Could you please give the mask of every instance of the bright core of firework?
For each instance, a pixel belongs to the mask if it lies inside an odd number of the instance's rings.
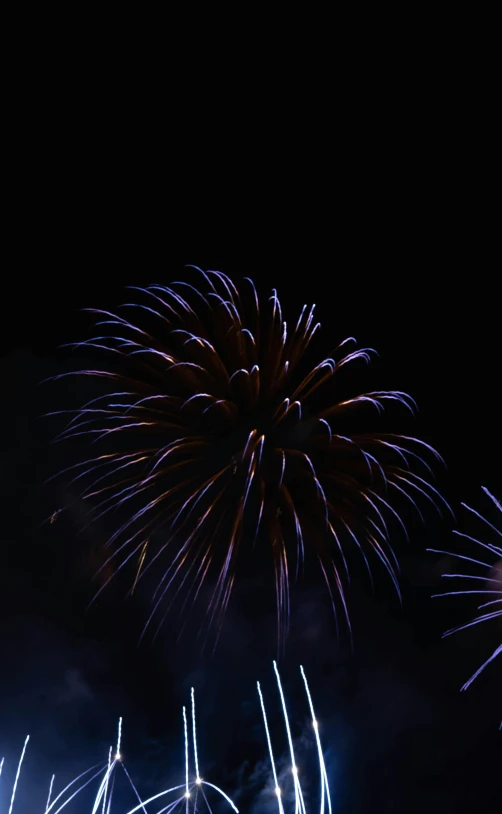
[[[398,592],[397,562],[389,541],[388,519],[394,519],[405,531],[398,504],[408,502],[421,514],[417,501],[427,500],[437,505],[442,499],[431,484],[429,460],[440,457],[430,446],[410,436],[366,432],[367,409],[381,413],[389,402],[414,412],[414,401],[402,391],[371,391],[348,398],[337,395],[338,376],[351,364],[370,361],[372,349],[358,349],[353,338],[345,339],[327,358],[316,357],[311,343],[321,324],[314,320],[314,306],[304,306],[297,320],[286,322],[276,290],[266,302],[261,302],[252,280],[246,278],[239,289],[227,275],[193,268],[194,281],[133,288],[134,299],[114,313],[97,310],[96,336],[76,345],[103,357],[102,366],[59,376],[80,375],[97,379],[106,391],[75,410],[58,440],[80,437],[96,443],[96,454],[70,468],[70,482],[82,485],[82,498],[92,504],[94,521],[106,515],[120,518],[106,546],[110,553],[102,567],[112,570],[100,590],[122,569],[130,566],[133,592],[155,563],[162,564],[145,630],[154,620],[158,630],[167,612],[160,611],[167,596],[170,606],[179,598],[183,609],[196,600],[205,582],[214,585],[206,617],[208,627],[221,620],[231,595],[242,546],[268,543],[275,576],[279,635],[282,643],[288,627],[290,579],[301,572],[307,555],[318,562],[337,612],[349,622],[345,593],[349,573],[345,553],[348,545],[355,545],[369,571],[369,552],[387,569]],[[354,413],[360,430],[343,430],[345,417]]]

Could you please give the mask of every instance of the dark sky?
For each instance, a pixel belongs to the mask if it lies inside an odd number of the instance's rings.
[[[50,775],[70,776],[105,756],[120,714],[124,716],[124,749],[130,769],[145,794],[183,773],[180,709],[194,683],[198,699],[201,761],[206,775],[235,795],[243,811],[269,811],[260,793],[266,773],[266,752],[255,685],[259,678],[269,698],[274,698],[275,616],[261,600],[260,578],[241,579],[231,603],[216,654],[202,653],[193,636],[177,641],[178,623],[169,620],[155,642],[137,643],[146,610],[140,598],[125,603],[119,587],[112,586],[97,606],[86,612],[102,529],[79,534],[81,504],[51,525],[40,525],[58,506],[58,487],[41,485],[65,460],[65,449],[48,445],[54,427],[39,416],[75,393],[38,382],[72,366],[71,357],[56,346],[86,336],[89,319],[78,310],[86,306],[109,307],[122,301],[122,286],[180,279],[184,261],[254,279],[263,295],[276,286],[285,310],[295,314],[304,302],[316,302],[326,351],[349,334],[380,352],[373,371],[359,371],[356,389],[374,385],[408,391],[419,403],[419,416],[401,426],[436,446],[448,463],[438,482],[456,512],[461,500],[483,509],[482,484],[502,494],[500,411],[500,303],[480,218],[469,233],[467,219],[443,218],[439,203],[408,215],[393,207],[376,222],[353,221],[349,231],[319,221],[307,237],[300,222],[241,233],[222,223],[208,239],[187,236],[173,245],[168,228],[164,246],[151,238],[160,224],[154,222],[132,237],[127,223],[106,224],[104,209],[74,221],[70,214],[47,230],[35,230],[30,252],[20,248],[19,279],[3,302],[4,354],[1,360],[1,590],[0,751],[13,766],[26,733],[32,736],[25,777],[31,776],[30,794],[45,794]],[[388,580],[379,579],[374,596],[356,577],[351,598],[355,652],[337,635],[319,581],[309,580],[294,594],[292,631],[281,667],[291,704],[296,735],[302,740],[307,714],[298,667],[304,663],[321,723],[336,812],[494,812],[502,790],[501,663],[493,665],[466,694],[458,689],[500,639],[500,628],[487,626],[442,642],[441,631],[470,614],[469,601],[430,600],[438,585],[441,566],[424,548],[452,546],[451,523],[430,513],[425,528],[412,522],[409,544],[398,541],[404,601],[400,609]],[[278,701],[268,704],[274,733],[283,745]],[[29,256],[32,275],[27,283],[20,268]]]

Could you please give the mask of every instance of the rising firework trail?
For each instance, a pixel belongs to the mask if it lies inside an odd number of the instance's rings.
[[[120,716],[118,726],[117,742],[115,759],[119,761],[121,760],[121,749],[122,727],[122,719]]]
[[[273,662],[280,697],[291,762],[291,775],[294,789],[295,807],[295,814],[308,814],[299,776],[299,772],[295,756],[293,740],[282,684],[276,662]],[[330,789],[319,734],[319,724],[315,717],[311,695],[304,669],[300,667],[311,713],[318,754],[321,789],[320,814],[325,814],[325,800],[327,799],[329,812],[332,813]],[[277,797],[280,814],[284,814],[284,809],[282,801],[284,790],[279,787],[277,772],[264,700],[260,684],[257,684],[264,724],[274,783],[274,791]]]
[[[206,625],[220,627],[246,544],[269,547],[274,573],[280,643],[284,643],[290,613],[289,582],[303,571],[307,558],[317,562],[327,584],[335,613],[350,626],[345,592],[349,579],[347,552],[354,545],[369,571],[371,554],[387,570],[398,593],[397,561],[389,540],[389,521],[405,530],[400,508],[409,503],[422,517],[418,501],[444,502],[431,482],[431,462],[440,457],[429,445],[410,436],[369,432],[369,410],[380,414],[390,404],[415,412],[415,403],[405,392],[377,390],[345,397],[344,373],[348,366],[371,361],[372,349],[358,349],[354,338],[346,339],[326,357],[316,357],[315,344],[321,323],[314,321],[314,306],[304,306],[297,321],[285,322],[277,292],[262,303],[251,279],[244,279],[239,289],[227,275],[193,268],[194,280],[131,288],[135,297],[113,313],[97,309],[96,336],[73,346],[103,357],[103,365],[55,377],[79,375],[95,381],[101,392],[72,412],[68,424],[56,440],[75,438],[93,441],[97,453],[64,471],[71,484],[80,484],[82,498],[92,507],[90,523],[104,517],[115,518],[115,530],[106,543],[106,559],[100,570],[108,569],[98,594],[119,571],[129,568],[133,593],[149,573],[153,575],[152,608],[144,628],[159,627],[174,601],[192,605],[204,585],[213,585]]]
[[[455,580],[456,589],[438,594],[435,596],[467,596],[476,595],[483,598],[477,609],[481,613],[470,620],[447,631],[442,635],[445,637],[482,623],[502,618],[502,548],[501,544],[502,532],[502,524],[496,525],[466,504],[461,504],[469,513],[477,518],[478,525],[483,529],[483,540],[458,531],[453,532],[466,547],[453,551],[429,549],[431,552],[443,554],[462,561],[462,573],[444,573],[442,578]],[[502,644],[498,644],[494,651],[462,686],[462,690],[466,690],[472,683],[498,655],[502,654]],[[502,506],[486,487],[481,487],[500,514],[499,517],[502,521]]]
[[[273,663],[280,695],[287,735],[291,759],[291,770],[293,778],[295,795],[295,814],[306,814],[304,800],[302,791],[298,776],[298,769],[295,758],[293,743],[284,694],[280,677],[276,662]]]
[[[55,777],[54,773],[51,778],[46,806],[46,811],[50,810],[49,809],[52,792]]]
[[[219,787],[201,778],[198,760],[195,710],[195,696],[192,688],[191,696],[192,706],[192,735],[193,765],[190,759],[190,743],[187,710],[183,707],[184,761],[184,782],[161,791],[146,799],[142,799],[121,757],[122,718],[119,723],[119,732],[115,754],[111,747],[105,764],[96,764],[75,778],[52,799],[55,775],[51,779],[48,799],[44,810],[45,814],[59,814],[72,809],[66,808],[77,798],[81,799],[84,791],[96,782],[98,787],[87,810],[90,814],[137,814],[154,814],[151,804],[157,801],[169,802],[159,810],[155,809],[156,814],[172,812],[178,807],[192,814],[207,812],[211,814],[212,810],[206,791],[210,794],[216,793],[227,809],[239,814],[239,810],[231,798]],[[277,801],[279,814],[313,814],[313,809],[307,807],[301,785],[299,769],[296,763],[293,740],[282,684],[277,666],[274,661],[274,667],[281,704],[281,708],[288,739],[288,749],[291,761],[290,771],[281,790],[279,784],[264,700],[260,685],[257,685],[274,782],[274,791]],[[313,704],[305,673],[301,667],[317,745],[319,776],[321,780],[321,790],[319,814],[325,814],[325,802],[328,801],[328,811],[332,814],[330,790],[319,734],[319,726],[314,714]],[[133,808],[126,810],[117,808],[113,801],[114,788],[121,769],[138,802]],[[17,769],[9,814],[11,814],[22,764],[28,741],[27,737]],[[283,801],[289,793],[291,784],[296,804],[285,811]]]
[[[192,717],[193,742],[194,756],[196,775],[196,782],[199,783],[201,782],[199,770],[196,728],[195,701],[195,692],[193,686],[191,689]]]
[[[188,800],[190,796],[189,787],[189,771],[188,748],[188,737],[187,726],[186,709],[187,708],[183,707],[184,736],[185,750],[185,786],[186,790],[185,795]],[[188,802],[187,803],[187,810],[188,808]]]
[[[18,783],[22,765],[30,735],[28,735],[25,740],[17,770],[13,787],[10,804],[9,810],[9,814],[12,814],[13,807]]]
[[[263,718],[267,742],[271,763],[274,782],[274,788],[278,801],[279,814],[284,814],[284,811],[281,798],[281,790],[279,786],[275,761],[266,712],[263,696],[259,681],[257,687],[259,695]]]
[[[321,744],[319,733],[319,725],[315,715],[311,694],[303,666],[301,666],[300,669],[303,678],[312,718],[313,725],[315,734],[321,772],[321,809],[320,814],[324,814],[325,808],[325,795],[326,793],[328,804],[329,814],[332,814],[331,798],[324,759]]]
[[[102,814],[105,814],[106,810],[106,806],[108,791],[108,782],[110,775],[111,771],[112,759],[112,752],[113,750],[111,746],[109,750],[108,763],[108,768],[106,776],[106,783],[103,796],[103,803]]]

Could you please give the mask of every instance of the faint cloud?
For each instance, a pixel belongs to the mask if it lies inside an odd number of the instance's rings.
[[[55,704],[59,706],[84,701],[94,701],[94,695],[82,675],[79,669],[67,669],[64,675],[64,683],[62,688],[56,692]]]

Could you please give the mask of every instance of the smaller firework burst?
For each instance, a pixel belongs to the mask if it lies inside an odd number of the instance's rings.
[[[474,595],[480,598],[481,602],[477,607],[477,614],[471,619],[445,632],[444,637],[481,623],[493,621],[502,618],[502,551],[501,540],[502,536],[501,523],[496,525],[467,505],[461,504],[465,509],[477,518],[477,524],[483,531],[483,540],[455,530],[454,535],[461,538],[462,546],[457,552],[428,549],[436,553],[445,554],[463,562],[458,573],[444,573],[442,578],[455,580],[455,589],[434,596],[459,596]],[[468,680],[463,685],[462,690],[466,690],[481,673],[502,651],[502,642]],[[502,518],[502,506],[486,487],[481,488],[496,507]]]

